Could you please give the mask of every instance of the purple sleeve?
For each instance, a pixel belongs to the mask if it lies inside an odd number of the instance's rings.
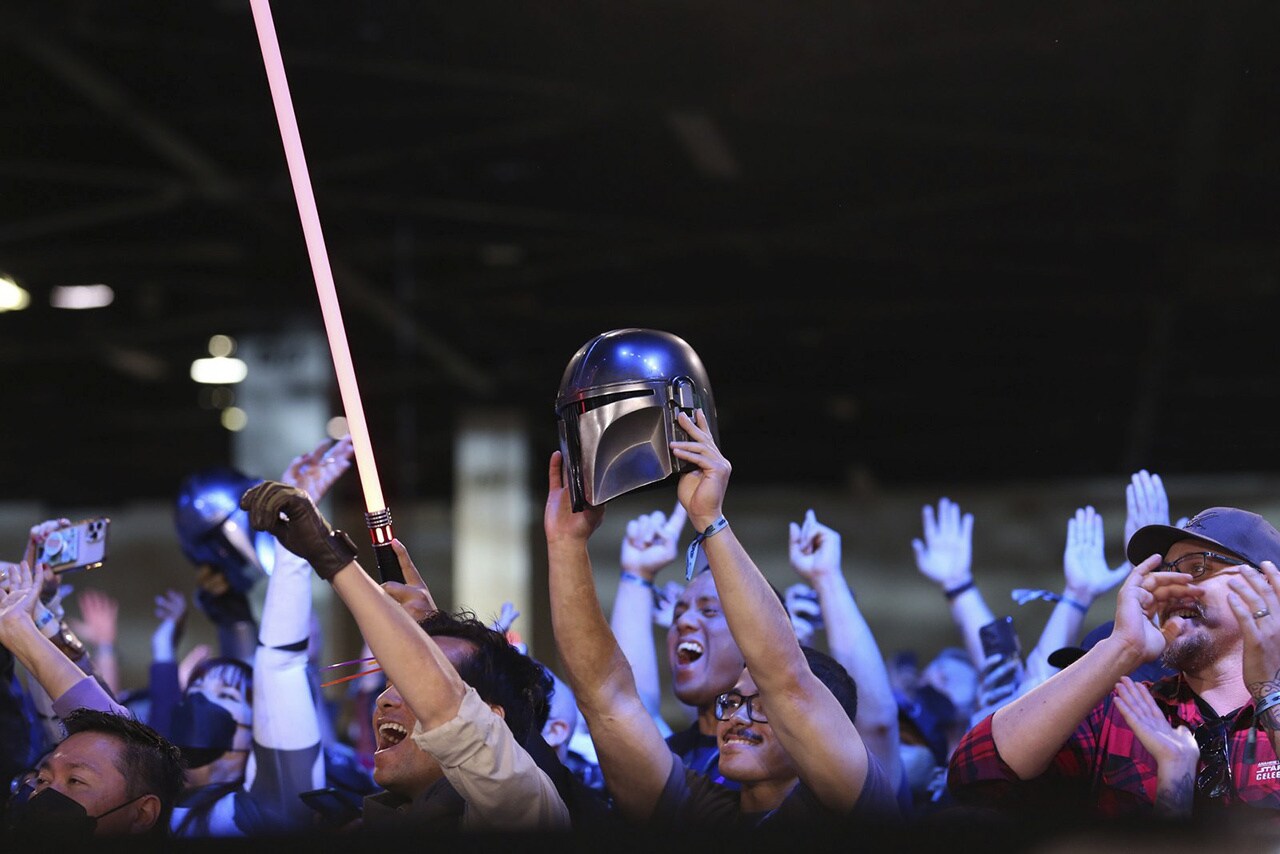
[[[150,702],[147,724],[167,738],[171,733],[173,712],[181,698],[181,690],[179,682],[178,667],[177,662],[157,662],[153,661],[149,669],[148,693]]]
[[[63,718],[79,707],[114,713],[132,717],[128,709],[112,699],[96,678],[87,675],[53,701],[53,712],[58,718]]]

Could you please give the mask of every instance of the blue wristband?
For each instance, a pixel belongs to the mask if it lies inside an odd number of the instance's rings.
[[[729,524],[725,517],[721,517],[709,525],[705,530],[698,533],[690,543],[687,553],[686,566],[686,580],[690,582],[693,578],[699,549],[703,540],[716,534],[725,529]]]
[[[1064,595],[1058,600],[1062,603],[1074,607],[1082,613],[1087,614],[1089,610],[1089,605],[1076,601]]]
[[[620,574],[620,580],[627,581],[646,587],[652,590],[655,586],[653,582],[629,571],[623,570]]]

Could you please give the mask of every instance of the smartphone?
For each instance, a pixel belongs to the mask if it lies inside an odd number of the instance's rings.
[[[37,561],[45,563],[57,574],[100,568],[106,560],[110,518],[103,516],[83,519],[51,532],[38,549]]]
[[[999,655],[1002,659],[1020,657],[1020,643],[1013,622],[1012,616],[1004,616],[992,621],[979,628],[979,635],[984,655],[988,658],[993,655]]]

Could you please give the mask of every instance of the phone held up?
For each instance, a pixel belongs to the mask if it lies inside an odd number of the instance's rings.
[[[1005,616],[996,619],[980,627],[979,636],[984,654],[988,659],[993,655],[998,655],[1002,659],[1018,657],[1020,653],[1020,643],[1013,622],[1013,616]]]
[[[106,560],[110,518],[103,516],[83,519],[51,532],[38,549],[37,562],[48,564],[54,573],[60,574],[101,568]]]

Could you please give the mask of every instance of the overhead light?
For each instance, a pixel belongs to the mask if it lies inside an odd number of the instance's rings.
[[[30,294],[20,286],[10,276],[0,275],[0,312],[22,310],[28,307],[30,303]]]
[[[216,356],[193,360],[191,365],[190,374],[191,378],[198,383],[220,385],[235,384],[243,381],[247,375],[247,364],[238,358]]]
[[[247,375],[247,366],[245,362],[230,355],[235,352],[236,342],[231,336],[219,334],[209,338],[208,347],[211,356],[194,360],[191,364],[190,375],[193,380],[199,383],[217,385],[237,384],[243,381]]]
[[[114,300],[114,290],[106,284],[89,284],[91,285],[57,286],[52,289],[50,296],[50,305],[55,308],[75,310],[80,310],[100,308],[111,305]]]

